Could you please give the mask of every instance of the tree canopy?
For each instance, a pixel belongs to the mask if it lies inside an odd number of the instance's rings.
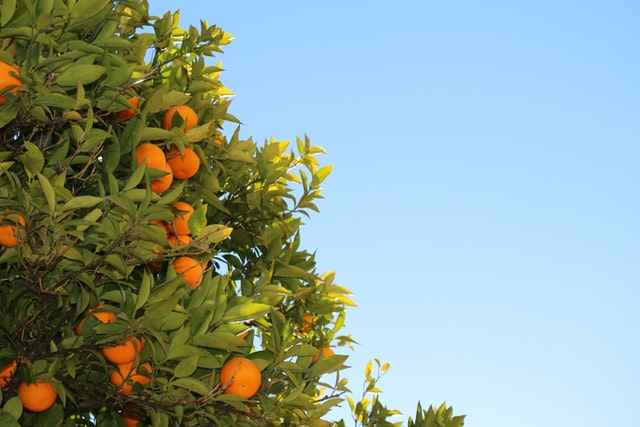
[[[233,38],[221,28],[202,21],[199,27],[180,28],[178,11],[153,17],[145,0],[2,0],[0,11],[0,307],[0,383],[3,400],[0,424],[30,426],[194,426],[333,425],[322,418],[351,392],[341,374],[348,358],[339,349],[355,342],[343,331],[346,309],[354,306],[349,290],[335,282],[335,273],[317,271],[314,253],[302,248],[301,226],[318,208],[322,184],[332,170],[319,159],[325,151],[303,136],[293,143],[272,138],[260,145],[240,134],[240,120],[229,111],[232,92],[221,82],[222,63],[212,61]],[[373,404],[351,401],[357,423],[379,426],[395,413],[380,406],[375,385],[363,395],[374,394]],[[453,419],[445,406],[438,414],[444,424],[420,408],[413,425],[458,427],[463,418]],[[376,381],[367,366],[367,381]]]

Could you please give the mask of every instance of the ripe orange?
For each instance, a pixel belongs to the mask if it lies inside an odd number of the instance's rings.
[[[17,78],[12,75],[12,72],[19,76],[20,72],[19,69],[16,67],[7,63],[0,61],[0,92],[2,92],[6,89],[13,86],[14,87],[8,91],[15,95],[19,89],[22,85],[22,82]],[[0,96],[0,105],[3,105],[6,101],[6,97],[1,95]]]
[[[132,369],[132,364],[127,365],[118,365],[118,369],[112,371],[110,380],[113,385],[118,386],[118,392],[124,396],[130,395],[133,390],[133,383],[137,383],[143,386],[148,384],[151,380],[149,377],[136,373],[136,371]]]
[[[165,113],[163,119],[163,127],[167,130],[173,129],[173,122],[175,114],[178,113],[184,123],[185,132],[189,130],[198,125],[198,117],[194,110],[190,107],[185,105],[170,107]]]
[[[57,393],[53,385],[45,380],[39,380],[34,383],[30,384],[23,382],[19,385],[18,391],[18,395],[22,403],[23,407],[32,412],[43,412],[50,408],[55,402],[57,398]]]
[[[167,158],[167,162],[171,168],[175,177],[179,179],[188,179],[195,175],[200,167],[200,159],[193,149],[186,147],[181,155],[179,150],[175,148],[168,153]]]
[[[4,366],[0,371],[0,388],[3,389],[8,385],[12,378],[17,368],[17,361],[13,359],[13,361]]]
[[[183,213],[177,215],[173,222],[173,228],[174,232],[178,235],[186,235],[190,234],[189,225],[188,223],[195,209],[189,204],[185,202],[181,201],[174,204],[173,207],[177,210]]]
[[[117,113],[118,120],[123,121],[127,121],[134,117],[136,113],[139,108],[141,100],[139,96],[135,96],[128,99],[128,103],[132,106],[132,108],[126,109],[121,111]]]
[[[144,143],[137,146],[135,153],[135,161],[138,166],[143,163],[149,168],[165,170],[167,164],[165,154],[159,146],[149,143]]]
[[[167,165],[162,166],[164,167],[157,168],[167,173],[167,174],[160,178],[151,181],[151,188],[153,192],[158,193],[162,193],[168,190],[171,186],[173,182],[174,177],[171,168]]]
[[[132,338],[136,347],[138,353],[142,352],[144,350],[145,346],[145,341],[144,337],[140,337],[140,338],[135,337],[133,338]]]
[[[307,313],[303,315],[303,324],[301,330],[303,333],[307,333],[311,331],[313,328],[315,324],[315,316],[309,313]]]
[[[121,418],[122,421],[125,426],[126,427],[138,427],[140,423],[140,419],[130,414],[123,414]]]
[[[193,177],[198,172],[200,165],[200,159],[192,148],[185,148],[184,152],[181,154],[178,149],[174,149],[168,153],[167,160],[175,177],[179,179],[187,179]]]
[[[140,420],[138,415],[135,410],[135,407],[130,404],[127,404],[124,409],[121,416],[122,421],[126,427],[135,427],[139,426]]]
[[[335,354],[333,350],[329,347],[322,347],[313,355],[312,360],[312,362],[315,363],[319,361],[321,359],[327,358],[332,356]]]
[[[188,235],[182,235],[170,234],[167,239],[171,247],[180,247],[189,245],[192,241],[191,237]]]
[[[0,245],[8,248],[12,248],[17,246],[17,238],[16,227],[13,225],[2,225],[0,228]]]
[[[178,258],[172,263],[175,270],[189,287],[193,289],[197,288],[201,283],[203,276],[203,267],[200,262],[190,257],[183,256]]]
[[[109,361],[117,365],[127,364],[134,361],[137,355],[138,344],[134,340],[133,338],[130,338],[123,342],[124,343],[103,347],[102,352],[105,358]]]
[[[113,323],[116,321],[117,317],[113,312],[105,311],[97,311],[93,310],[90,310],[90,314],[98,320],[99,322],[104,324]],[[84,319],[77,324],[74,330],[77,335],[81,335],[84,324]]]
[[[255,395],[260,388],[262,380],[260,371],[253,361],[243,357],[234,357],[225,363],[222,368],[220,375],[220,380],[225,394],[235,395],[243,398],[248,399]]]

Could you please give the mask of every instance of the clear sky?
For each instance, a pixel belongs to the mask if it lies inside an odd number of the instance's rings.
[[[238,94],[232,111],[246,123],[243,131],[261,140],[271,135],[288,140],[305,133],[326,149],[337,170],[326,182],[326,199],[305,232],[306,247],[317,249],[321,270],[336,269],[340,282],[353,289],[361,307],[351,312],[349,330],[361,343],[351,362],[357,390],[366,358],[377,355],[393,365],[383,385],[385,401],[409,415],[419,399],[426,403],[445,401],[469,416],[467,425],[475,427],[582,427],[635,425],[640,404],[639,278],[640,230],[640,57],[638,53],[640,3],[629,1],[370,1],[346,2],[150,0],[156,12],[180,6],[186,24],[205,17],[237,36],[224,55],[226,82]]]

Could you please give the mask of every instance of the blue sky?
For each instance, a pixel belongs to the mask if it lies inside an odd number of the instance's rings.
[[[637,53],[639,4],[627,1],[464,1],[260,2],[219,2],[187,0],[178,2],[186,24],[205,17],[237,36],[223,57],[227,84],[238,93],[233,110],[246,124],[243,132],[262,140],[272,135],[286,140],[305,133],[330,152],[326,160],[337,168],[325,185],[327,198],[305,231],[306,246],[317,250],[322,270],[337,270],[339,281],[353,289],[361,307],[351,312],[349,330],[361,343],[352,359],[354,386],[357,390],[366,358],[377,355],[393,365],[383,385],[386,402],[410,415],[418,400],[427,403],[445,401],[469,416],[467,425],[477,427],[532,427],[630,425],[640,404],[640,361],[638,292],[640,240],[638,185],[640,181],[640,57]],[[156,13],[176,6],[176,1],[151,0]]]

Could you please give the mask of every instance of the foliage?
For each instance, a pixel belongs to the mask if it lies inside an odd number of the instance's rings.
[[[335,283],[335,274],[317,272],[314,254],[302,248],[300,230],[321,197],[321,187],[332,167],[319,165],[322,150],[305,137],[296,139],[295,149],[286,141],[272,139],[259,146],[239,133],[240,121],[229,112],[231,91],[221,83],[222,64],[209,61],[233,40],[230,34],[202,20],[200,27],[179,28],[179,12],[150,17],[147,0],[3,0],[0,7],[0,61],[19,68],[20,88],[2,87],[5,102],[0,106],[0,221],[15,230],[18,244],[0,251],[0,367],[16,359],[19,367],[2,392],[1,425],[46,426],[121,426],[124,412],[152,426],[199,426],[330,425],[321,419],[350,391],[339,373],[348,357],[338,354],[312,362],[319,347],[351,345],[354,340],[342,333],[346,308],[354,306],[349,290]],[[194,178],[174,181],[168,192],[152,192],[152,184],[167,173],[136,162],[136,148],[150,142],[166,150],[192,148],[202,164]],[[134,384],[132,394],[124,395],[108,380],[114,368],[99,350],[134,337],[144,344],[134,364],[152,366],[149,384]],[[219,379],[220,369],[231,356],[249,357],[262,372],[262,388],[249,400],[227,394]],[[56,404],[43,413],[28,413],[16,395],[19,384],[38,379],[53,383],[59,396]],[[195,207],[189,222],[190,243],[175,246],[159,223],[175,221],[178,212],[172,205],[183,200]],[[171,263],[180,255],[197,259],[205,268],[204,279],[196,289],[188,287]],[[177,114],[168,127],[163,123],[165,110],[184,104],[195,110],[200,124],[188,130]],[[360,401],[359,421],[366,426],[396,412],[386,410],[375,397],[370,407]],[[93,315],[98,310],[115,314],[115,321],[103,323]],[[333,385],[320,380],[328,373],[337,373]],[[376,393],[375,380],[368,372],[369,393]],[[131,97],[140,97],[140,107],[132,110]],[[230,136],[224,135],[229,126],[236,127]]]
[[[410,417],[408,421],[408,427],[463,427],[465,416],[453,416],[453,408],[444,403],[442,403],[439,407],[435,408],[431,406],[425,411],[421,406],[419,402],[418,404],[415,421]]]

